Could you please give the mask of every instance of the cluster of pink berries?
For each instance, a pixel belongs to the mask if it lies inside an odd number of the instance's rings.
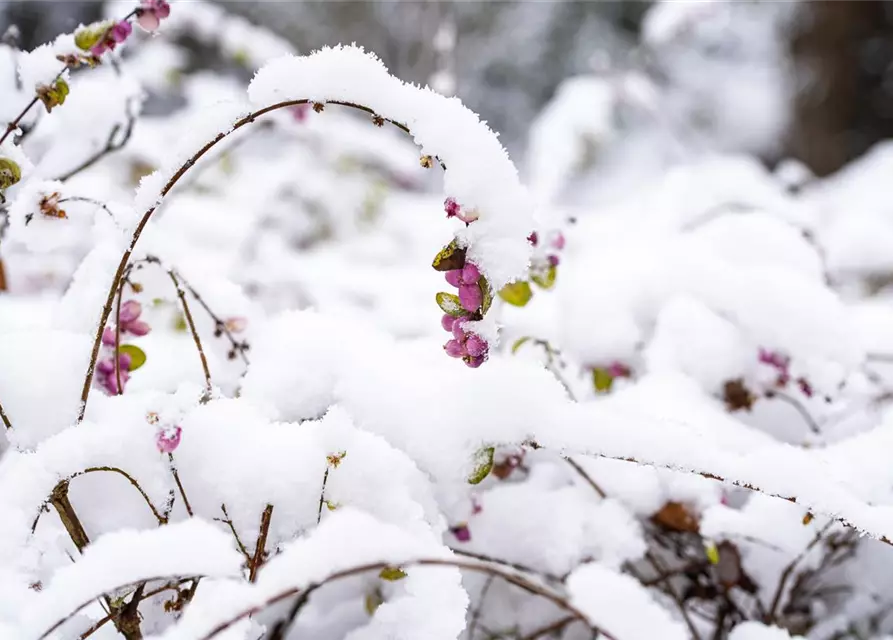
[[[778,371],[775,383],[776,388],[783,388],[787,386],[791,379],[791,375],[789,370],[790,362],[790,358],[786,355],[777,351],[759,348],[758,361],[767,365]],[[800,377],[795,380],[797,385],[803,394],[808,397],[812,397],[813,393],[813,389],[811,384],[805,377]]]
[[[117,341],[116,332],[112,327],[106,327],[103,332],[102,343],[111,352],[97,362],[95,382],[110,395],[117,395],[123,392],[125,384],[129,378],[133,360],[131,354],[122,352],[118,354],[118,373],[116,373],[114,350]],[[151,328],[146,322],[140,319],[142,308],[139,302],[135,300],[129,300],[121,305],[119,317],[119,329],[121,335],[143,336],[149,333]],[[120,390],[118,384],[118,378],[119,374],[121,383]]]
[[[133,25],[126,19],[117,22],[100,34],[92,36],[99,39],[89,49],[94,56],[99,57],[105,52],[114,50],[118,44],[122,43],[133,33]],[[166,0],[143,0],[141,6],[135,10],[137,22],[144,30],[151,32],[156,30],[160,25],[161,20],[167,18],[170,14],[170,6]]]
[[[442,318],[442,327],[453,334],[453,338],[444,345],[444,349],[449,356],[463,359],[467,366],[474,368],[478,367],[485,361],[488,351],[488,344],[483,338],[476,334],[465,331],[463,327],[468,318],[464,315],[456,317],[446,313]],[[463,309],[470,314],[476,313],[480,308],[483,302],[483,295],[480,284],[481,276],[479,269],[472,263],[467,262],[463,268],[447,271],[445,275],[447,282],[459,290],[459,301]]]
[[[564,249],[565,245],[565,237],[559,230],[550,235],[548,242],[544,245],[547,251],[546,260],[550,267],[557,267],[560,261],[559,256],[555,253],[551,253],[550,250],[560,251]],[[532,246],[537,247],[540,239],[538,233],[535,231],[528,236],[528,240]]]

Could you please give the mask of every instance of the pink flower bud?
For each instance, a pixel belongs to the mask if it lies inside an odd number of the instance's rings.
[[[448,197],[444,202],[444,209],[446,213],[448,218],[458,216],[461,210],[461,208],[454,198]]]
[[[445,344],[444,348],[447,354],[451,357],[457,358],[461,357],[465,355],[465,350],[463,344],[456,339],[452,339]]]
[[[455,287],[459,287],[462,283],[461,279],[462,277],[463,270],[459,269],[454,270],[450,270],[445,273],[445,278],[447,282],[451,285]]]
[[[461,305],[466,311],[473,312],[477,311],[480,307],[482,303],[482,293],[480,287],[476,284],[464,284],[459,287],[459,297]]]
[[[805,396],[809,397],[813,396],[814,391],[809,381],[802,377],[797,379],[797,383],[801,391]]]
[[[631,370],[626,365],[619,361],[615,361],[610,364],[607,368],[608,373],[614,378],[625,378],[631,376]]]
[[[461,342],[465,342],[466,334],[463,328],[464,318],[455,318],[452,328],[452,333],[455,339]]]
[[[453,332],[453,326],[455,322],[456,318],[448,314],[444,314],[442,318],[441,322],[443,329],[449,332]]]
[[[560,261],[559,257],[555,255],[551,255],[549,256],[548,257],[548,261],[551,267],[556,267],[559,265]]]
[[[120,322],[125,323],[133,322],[139,318],[142,310],[140,303],[135,300],[129,300],[121,305],[119,318]]]
[[[169,18],[170,12],[170,7],[169,3],[165,0],[155,0],[154,2],[156,15],[161,19]]]
[[[131,35],[133,28],[130,22],[126,21],[117,22],[112,28],[109,35],[115,43],[122,43]]]
[[[116,333],[114,329],[110,327],[106,327],[103,332],[102,337],[102,344],[109,346],[114,346],[116,339]]]
[[[466,263],[461,272],[461,281],[465,284],[477,284],[481,275],[479,270],[473,263]]]
[[[113,358],[105,358],[98,361],[96,367],[98,372],[103,374],[114,373],[114,362]]]
[[[527,239],[530,244],[534,246],[537,246],[538,242],[538,236],[537,232],[534,231],[529,235]]]
[[[471,334],[466,341],[465,348],[469,356],[476,357],[484,356],[488,349],[488,343],[482,338],[475,334]]]
[[[159,451],[163,453],[171,453],[177,448],[180,443],[182,431],[180,426],[175,425],[175,426],[159,431],[156,437],[156,444]]]
[[[463,523],[449,528],[451,532],[459,542],[469,542],[471,539],[471,534],[467,524]]]
[[[768,350],[760,347],[758,357],[759,361],[772,367],[783,373],[787,373],[790,361],[788,357],[780,352]]]
[[[552,245],[555,249],[559,250],[563,250],[565,246],[566,241],[564,235],[559,231],[552,241]]]
[[[485,360],[484,356],[478,356],[476,357],[470,356],[464,358],[465,365],[471,368],[477,368],[481,366]]]
[[[107,49],[106,43],[103,40],[95,45],[90,49],[91,54],[99,58]]]
[[[122,329],[131,334],[137,336],[144,336],[150,332],[151,328],[145,321],[137,320],[122,325]]]
[[[132,363],[132,359],[129,353],[120,353],[118,358],[119,368],[123,371],[129,371]]]

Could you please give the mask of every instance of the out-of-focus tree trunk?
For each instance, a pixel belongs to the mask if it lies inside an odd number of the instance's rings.
[[[805,4],[798,28],[792,39],[792,53],[796,65],[799,87],[788,148],[789,155],[802,160],[819,175],[827,175],[862,153],[876,140],[893,134],[893,104],[888,88],[883,86],[882,81],[893,56],[890,40],[891,24],[885,2],[875,0],[853,1],[823,1],[813,0]]]

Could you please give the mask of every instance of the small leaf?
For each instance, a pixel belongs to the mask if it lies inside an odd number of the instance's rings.
[[[526,306],[533,294],[530,284],[526,281],[518,281],[504,286],[499,292],[499,296],[508,303],[520,307]]]
[[[545,272],[539,272],[531,275],[532,280],[543,289],[550,289],[555,283],[557,275],[557,268],[554,266],[549,266]]]
[[[720,558],[719,550],[715,543],[711,542],[705,543],[705,551],[708,561],[712,565],[718,565]]]
[[[511,351],[513,355],[527,342],[531,340],[531,336],[524,336],[515,341],[512,346]]]
[[[492,304],[492,294],[489,282],[482,275],[479,280],[479,284],[482,294],[481,316],[486,315]]]
[[[185,332],[188,328],[185,317],[184,313],[178,313],[175,319],[174,326],[174,330],[180,332]]]
[[[440,308],[447,314],[454,317],[459,317],[467,314],[461,304],[459,297],[453,294],[442,292],[436,293],[436,301]]]
[[[398,567],[386,567],[382,569],[379,575],[380,578],[387,581],[396,581],[405,578],[407,574]]]
[[[77,30],[74,35],[74,41],[76,46],[84,51],[88,51],[100,41],[114,24],[111,20],[110,21],[98,22],[88,25]]]
[[[494,456],[495,450],[492,446],[479,450],[476,457],[477,465],[472,473],[468,478],[468,483],[475,485],[478,484],[486,478],[492,470],[494,462]]]
[[[609,392],[613,384],[614,378],[606,369],[598,367],[593,369],[593,383],[596,391],[600,393],[605,393]]]
[[[119,346],[119,352],[128,354],[132,360],[128,371],[134,371],[140,368],[146,361],[147,357],[144,351],[135,345],[129,344],[124,344]]]
[[[802,524],[805,526],[809,525],[814,519],[814,515],[810,512],[807,512],[804,516],[802,520]]]
[[[364,601],[364,608],[368,615],[372,616],[383,602],[383,598],[381,593],[377,588],[373,592],[366,595]]]
[[[5,189],[17,183],[21,180],[21,170],[18,164],[9,158],[0,158],[0,189]]]
[[[432,264],[433,268],[438,271],[448,271],[463,268],[465,264],[466,252],[464,248],[460,248],[456,240],[453,240],[437,254]]]

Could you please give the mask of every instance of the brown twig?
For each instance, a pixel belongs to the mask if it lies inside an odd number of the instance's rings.
[[[775,620],[784,590],[788,581],[794,570],[799,563],[823,538],[835,521],[831,520],[823,528],[818,531],[814,537],[800,554],[793,559],[785,568],[782,573],[769,609],[765,617],[766,624],[772,624]]]
[[[87,158],[78,165],[64,174],[55,179],[63,183],[78,173],[87,169],[94,165],[105,156],[121,149],[126,145],[132,135],[136,119],[128,105],[127,116],[127,122],[123,125],[124,129],[124,133],[121,139],[117,141],[115,139],[119,132],[122,128],[122,124],[116,124],[111,130],[103,148],[99,150]]]
[[[245,353],[247,349],[247,344],[236,340],[232,332],[224,321],[214,312],[200,295],[186,280],[181,274],[178,274],[182,284],[202,307],[215,323],[215,331],[219,331],[221,335],[225,335],[229,341],[231,346],[231,353],[238,354],[246,365],[250,363]]]
[[[115,373],[117,386],[116,395],[123,395],[123,387],[121,378],[120,363],[120,338],[121,334],[120,329],[121,322],[120,317],[124,285],[126,280],[126,276],[120,283],[117,297],[115,330],[114,361]]]
[[[568,615],[533,631],[522,637],[520,640],[536,640],[546,635],[558,632],[577,620],[574,616]]]
[[[464,550],[450,547],[451,550],[454,554],[513,569],[517,571],[528,573],[556,582],[563,582],[562,577],[551,573],[542,572],[530,566],[497,558],[483,554]]]
[[[225,504],[221,504],[221,509],[226,519],[214,519],[228,525],[234,537],[239,549],[246,561],[246,566],[250,566],[252,558],[247,549],[241,540],[234,526],[234,524],[228,514]]]
[[[186,300],[184,291],[178,279],[177,275],[173,269],[169,269],[167,272],[175,288],[182,307],[187,325],[190,331],[198,353],[200,358],[201,364],[205,379],[206,387],[205,395],[202,399],[203,403],[209,401],[212,395],[213,389],[210,373],[206,356],[190,310]]]
[[[258,571],[263,562],[266,555],[265,548],[270,526],[273,509],[273,504],[267,504],[262,514],[260,528],[253,558],[249,564],[249,581],[253,583],[256,581]]]
[[[228,136],[268,113],[285,108],[315,102],[307,99],[298,99],[281,102],[261,108],[236,121],[228,131],[220,133],[204,145],[176,170],[160,192],[158,202],[145,212],[134,230],[129,246],[124,252],[119,262],[102,309],[90,359],[82,388],[81,401],[77,423],[83,422],[97,360],[101,344],[102,332],[110,316],[116,291],[123,277],[131,256],[145,228],[161,202],[186,173],[209,151]],[[328,103],[349,107],[373,114],[376,113],[367,107],[353,103],[333,100]],[[409,128],[405,125],[390,119],[383,119],[404,131],[410,133]]]
[[[2,404],[0,404],[0,420],[4,425],[7,430],[12,429],[12,425],[8,417],[3,408]]]
[[[607,494],[602,489],[580,465],[569,456],[562,456],[565,461],[577,472],[602,499],[607,499]]]
[[[317,524],[320,524],[321,520],[322,511],[323,505],[325,501],[325,491],[328,477],[329,473],[329,467],[327,466],[325,470],[323,479],[318,508]]]
[[[171,472],[179,492],[183,500],[187,513],[191,518],[194,515],[183,485],[181,481],[174,461],[173,454],[169,453],[168,455],[170,463]]]
[[[484,605],[487,594],[496,577],[495,575],[488,575],[482,588],[478,600],[478,602],[472,613],[467,632],[467,636],[468,640],[473,640]]]
[[[292,588],[283,591],[273,596],[263,603],[245,610],[219,624],[200,639],[209,640],[238,622],[294,596],[299,596],[286,617],[275,626],[270,636],[270,640],[280,639],[286,637],[290,626],[311,594],[329,583],[375,571],[380,571],[391,566],[387,563],[372,563],[353,567],[330,574],[327,578],[309,585],[304,589]],[[601,632],[607,640],[616,640],[609,633],[592,625],[584,614],[563,596],[551,590],[512,573],[506,572],[488,565],[437,558],[439,559],[421,559],[400,563],[401,568],[417,566],[432,566],[451,567],[493,575],[531,594],[549,601],[578,620],[584,623],[592,630]]]

